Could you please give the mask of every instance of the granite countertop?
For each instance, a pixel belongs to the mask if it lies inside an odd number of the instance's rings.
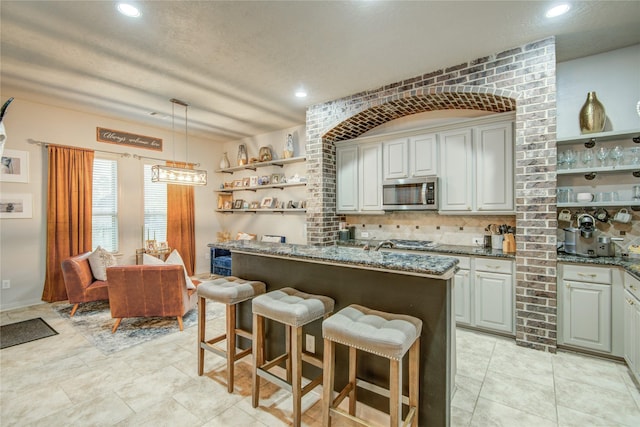
[[[501,250],[472,246],[439,244],[434,242],[411,240],[391,239],[395,245],[395,249],[428,252],[453,255],[474,256],[479,256],[515,259],[515,253],[508,253]],[[374,246],[382,241],[380,240],[372,240],[354,239],[356,240],[338,241],[338,246],[353,247],[363,247],[367,244]]]
[[[458,269],[458,260],[451,257],[379,251],[366,251],[359,247],[331,246],[324,247],[304,245],[273,243],[267,243],[252,241],[230,241],[228,242],[212,243],[207,246],[234,251],[287,258],[303,259],[373,269],[381,269],[423,275],[445,280],[450,278]]]

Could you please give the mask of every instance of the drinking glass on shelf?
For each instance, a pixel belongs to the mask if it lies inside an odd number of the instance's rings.
[[[565,167],[566,161],[564,152],[558,152],[557,155],[557,165],[558,169],[561,169]]]
[[[568,165],[568,168],[571,169],[575,163],[577,159],[576,158],[576,153],[575,151],[571,149],[567,149],[564,153],[565,161]]]
[[[600,160],[601,164],[602,167],[606,166],[606,161],[609,155],[609,149],[605,147],[602,146],[597,149],[596,153],[596,157]]]
[[[594,156],[594,152],[592,148],[587,148],[581,152],[581,158],[582,162],[586,167],[590,167],[592,160],[593,162]]]
[[[640,147],[630,147],[628,151],[629,153],[628,157],[629,163],[633,165],[637,165],[640,164]]]
[[[610,153],[609,157],[613,160],[614,164],[614,166],[620,166],[620,161],[623,156],[623,150],[622,146],[618,145],[616,145],[610,152]]]

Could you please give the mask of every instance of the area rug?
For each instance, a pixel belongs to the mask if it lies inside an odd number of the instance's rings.
[[[0,349],[2,349],[37,340],[58,334],[58,332],[56,331],[41,318],[37,318],[0,326]]]
[[[108,301],[95,301],[81,304],[78,310],[72,318],[70,315],[73,305],[64,303],[54,306],[54,310],[62,317],[66,319],[90,342],[104,354],[111,354],[151,340],[171,334],[180,332],[178,323],[175,317],[124,318],[116,332],[112,334],[111,330],[115,322],[111,315]],[[208,303],[207,308],[207,320],[224,316],[224,305]],[[197,325],[197,308],[193,308],[183,318],[184,329]]]

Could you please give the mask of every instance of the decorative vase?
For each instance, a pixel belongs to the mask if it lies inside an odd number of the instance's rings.
[[[293,144],[293,138],[291,134],[288,134],[287,139],[284,150],[283,157],[285,158],[289,158],[293,157],[294,153]]]
[[[225,153],[224,151],[223,156],[220,162],[220,169],[225,169],[230,167],[230,163],[226,152]]]
[[[588,93],[586,100],[580,111],[579,117],[580,129],[582,134],[591,133],[603,132],[606,120],[606,114],[604,106],[596,97],[596,93],[592,91]]]
[[[247,150],[245,144],[240,144],[237,157],[237,165],[240,166],[248,164],[248,157]]]

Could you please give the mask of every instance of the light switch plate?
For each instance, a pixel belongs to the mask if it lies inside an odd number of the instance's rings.
[[[315,354],[315,338],[314,336],[310,334],[306,334],[306,343],[305,348],[306,346],[306,352]]]

